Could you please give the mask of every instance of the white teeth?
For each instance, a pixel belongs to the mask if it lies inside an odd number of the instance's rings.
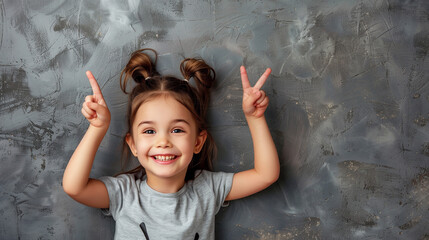
[[[175,157],[174,155],[170,155],[168,156],[155,156],[154,155],[155,159],[162,161],[168,161],[174,159]]]

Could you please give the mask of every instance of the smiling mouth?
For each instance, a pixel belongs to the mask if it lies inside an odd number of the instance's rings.
[[[156,156],[152,156],[155,160],[163,162],[166,162],[171,161],[177,158],[177,156],[175,155],[154,155]]]

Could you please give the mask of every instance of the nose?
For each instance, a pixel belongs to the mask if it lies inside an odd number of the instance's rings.
[[[172,146],[171,142],[170,141],[169,137],[167,133],[159,133],[158,135],[157,133],[156,146],[156,147],[163,148],[167,148]]]

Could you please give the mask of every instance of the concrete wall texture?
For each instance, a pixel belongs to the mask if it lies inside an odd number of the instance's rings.
[[[119,74],[134,50],[145,47],[155,48],[160,54],[158,69],[163,73],[179,75],[179,63],[185,57],[201,56],[217,70],[217,85],[214,89],[209,116],[211,128],[219,149],[216,170],[235,172],[252,167],[252,143],[241,108],[241,85],[238,66],[246,65],[253,83],[267,66],[274,70],[264,88],[271,100],[266,115],[280,156],[281,174],[279,181],[266,190],[250,197],[232,202],[217,215],[217,239],[429,239],[429,0],[335,0],[313,1],[305,0],[263,1],[259,0],[237,1],[214,0],[156,1],[119,0],[77,1],[55,0],[0,0],[0,239],[113,239],[114,221],[94,209],[76,203],[64,193],[61,186],[62,174],[69,159],[89,124],[79,112],[85,95],[92,93],[84,71],[90,69],[99,81],[112,115],[111,127],[100,148],[93,167],[92,176],[112,175],[120,171],[120,155],[125,128],[125,112],[127,97],[119,89]]]

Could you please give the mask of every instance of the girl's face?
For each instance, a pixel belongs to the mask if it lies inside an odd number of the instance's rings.
[[[142,104],[137,111],[132,127],[132,134],[127,135],[126,140],[132,152],[138,159],[142,166],[145,168],[148,179],[166,179],[184,181],[188,166],[192,159],[194,153],[199,153],[205,141],[207,135],[205,131],[198,133],[196,123],[191,114],[186,107],[170,96],[163,95],[147,101]]]

